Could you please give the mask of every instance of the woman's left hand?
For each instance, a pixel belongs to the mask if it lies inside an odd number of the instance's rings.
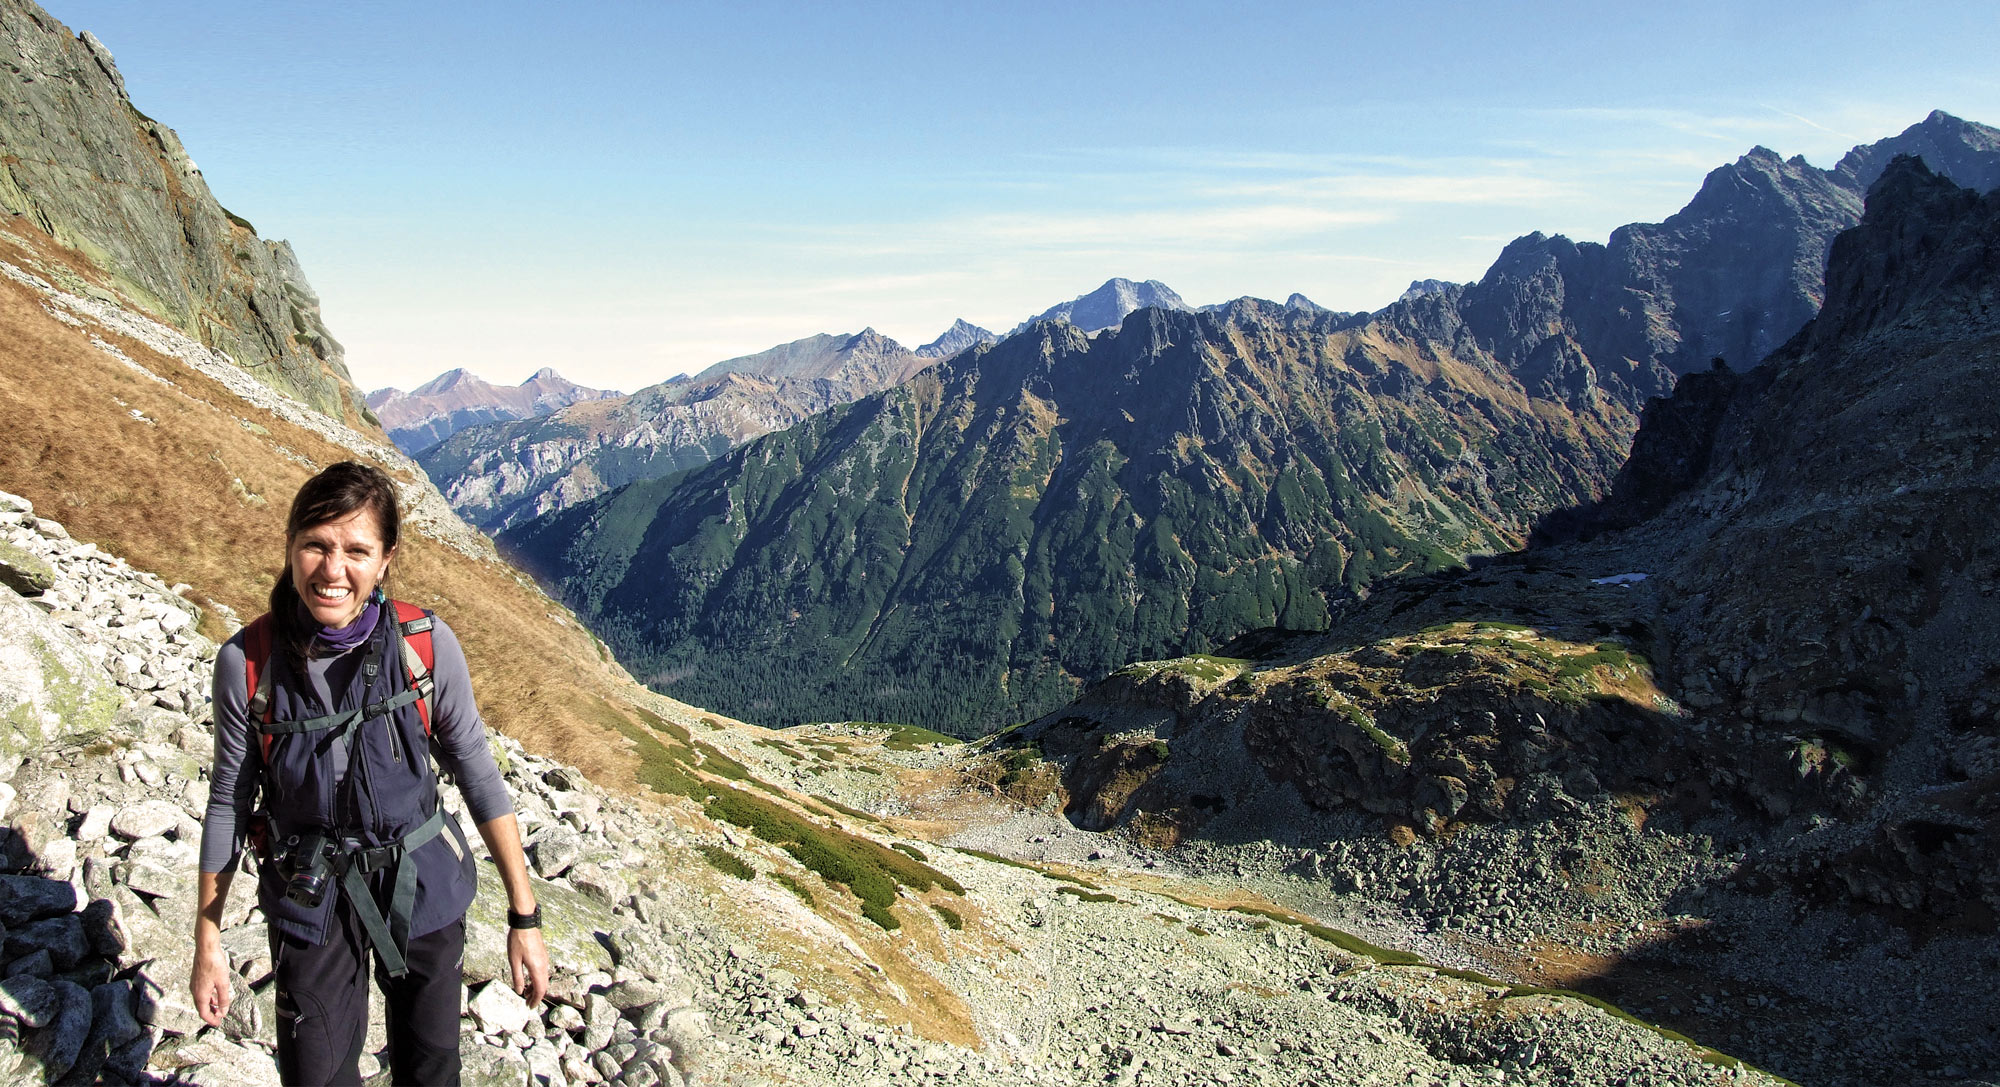
[[[549,989],[550,961],[540,929],[509,929],[508,954],[513,988],[530,1007],[537,1007]]]

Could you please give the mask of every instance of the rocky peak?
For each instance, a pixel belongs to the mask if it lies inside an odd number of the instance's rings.
[[[1933,172],[1921,158],[1900,154],[1889,162],[1869,193],[1863,223],[1836,239],[1828,265],[1826,303],[1808,331],[1815,343],[1852,340],[1920,313],[1926,323],[1944,324],[1984,308],[1995,292],[1992,272],[1996,252],[2000,252],[2000,194],[1984,197]]]
[[[2000,129],[1962,119],[1940,110],[1933,110],[1924,120],[1897,135],[1850,150],[1831,171],[1856,192],[1869,189],[1897,155],[1908,154],[1921,156],[1931,169],[1981,193],[2000,186]]]
[[[937,338],[917,350],[918,355],[928,358],[941,358],[948,357],[977,344],[997,342],[998,338],[994,333],[982,327],[971,324],[962,318],[954,321],[953,325]]]
[[[1194,309],[1166,284],[1152,280],[1138,282],[1114,277],[1095,290],[1070,301],[1054,306],[1019,326],[1016,331],[1042,321],[1065,320],[1088,333],[1116,327],[1131,313],[1142,308],[1159,308],[1187,312]]]
[[[463,385],[490,386],[464,368],[455,368],[444,372],[431,380],[417,387],[410,395],[415,396],[437,395],[451,391]]]

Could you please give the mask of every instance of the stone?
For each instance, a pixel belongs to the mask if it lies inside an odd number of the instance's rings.
[[[28,974],[24,974],[0,980],[0,1013],[27,1028],[39,1028],[47,1025],[60,1007],[61,995],[48,980]]]
[[[525,1057],[520,1051],[510,1047],[500,1048],[481,1044],[473,1034],[462,1034],[460,1044],[462,1069],[461,1080],[462,1087],[521,1087],[528,1082],[530,1071]]]
[[[126,874],[125,884],[134,891],[156,898],[165,898],[186,893],[191,890],[195,881],[195,872],[190,868],[171,868],[149,861],[141,861],[131,865]]]
[[[97,804],[88,809],[74,836],[78,843],[86,844],[103,839],[109,831],[110,825],[115,809],[109,804]]]
[[[683,1007],[670,1012],[666,1017],[661,1028],[666,1032],[667,1044],[673,1052],[672,1064],[682,1075],[691,1077],[705,1064],[712,1045],[713,1031],[706,1013],[691,1007]]]
[[[486,983],[472,995],[469,1008],[472,1015],[485,1031],[510,1033],[523,1031],[533,1014],[521,997],[502,981],[496,980]]]
[[[583,1044],[586,1049],[593,1052],[601,1050],[611,1042],[619,1016],[618,1009],[602,995],[592,994],[586,999],[585,1016],[586,1023]]]
[[[183,816],[177,804],[161,800],[147,800],[124,808],[115,813],[109,824],[110,831],[122,838],[134,840],[159,836],[176,827]]]
[[[50,1023],[28,1038],[24,1050],[41,1061],[44,1076],[48,1082],[60,1081],[74,1065],[89,1035],[94,1017],[94,1006],[90,992],[71,982],[59,979],[51,983],[56,991],[59,1003]]]
[[[26,974],[46,977],[54,972],[53,958],[49,951],[43,949],[17,959],[7,965],[4,974],[9,977]]]
[[[644,978],[636,978],[618,982],[609,988],[603,996],[622,1013],[659,1003],[666,994],[665,988],[659,982]]]
[[[122,703],[117,687],[89,654],[76,634],[57,624],[10,589],[0,588],[0,756],[37,753],[59,736],[102,730],[110,725]]]
[[[574,830],[564,825],[556,824],[546,829],[529,848],[528,852],[537,874],[546,879],[556,878],[582,859],[584,838]]]
[[[104,1031],[111,1045],[117,1047],[141,1035],[144,1029],[132,1012],[132,996],[130,983],[123,980],[115,980],[96,987],[92,992],[96,1022]]]
[[[81,918],[74,913],[57,917],[47,918],[8,932],[5,942],[5,954],[11,959],[46,949],[58,971],[73,969],[89,951]]]
[[[37,920],[69,913],[76,909],[77,893],[74,884],[34,876],[0,875],[0,924],[10,929]]]
[[[0,585],[22,596],[35,596],[47,591],[55,584],[56,571],[48,562],[31,552],[0,539]]]

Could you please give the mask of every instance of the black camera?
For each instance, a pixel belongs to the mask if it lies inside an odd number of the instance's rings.
[[[302,837],[294,834],[287,841],[288,847],[280,870],[286,877],[285,897],[290,901],[305,908],[318,908],[324,901],[333,879],[333,842],[323,835],[313,834]]]

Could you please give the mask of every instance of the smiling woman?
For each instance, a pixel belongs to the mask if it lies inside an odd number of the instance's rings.
[[[277,981],[277,1050],[284,1083],[355,1083],[368,1020],[367,965],[372,956],[386,998],[390,1069],[397,1083],[458,1083],[458,1021],[466,912],[478,887],[476,861],[455,816],[441,808],[434,754],[456,780],[509,894],[509,957],[515,989],[536,1004],[546,989],[549,965],[515,816],[486,741],[461,647],[442,619],[380,591],[400,537],[395,484],[375,467],[343,460],[308,480],[293,502],[286,527],[286,566],[270,596],[271,611],[234,636],[217,654],[214,689],[215,755],[203,835],[191,994],[204,1021],[220,1026],[232,1000],[228,958],[221,947],[220,921],[232,874],[249,843]]]

